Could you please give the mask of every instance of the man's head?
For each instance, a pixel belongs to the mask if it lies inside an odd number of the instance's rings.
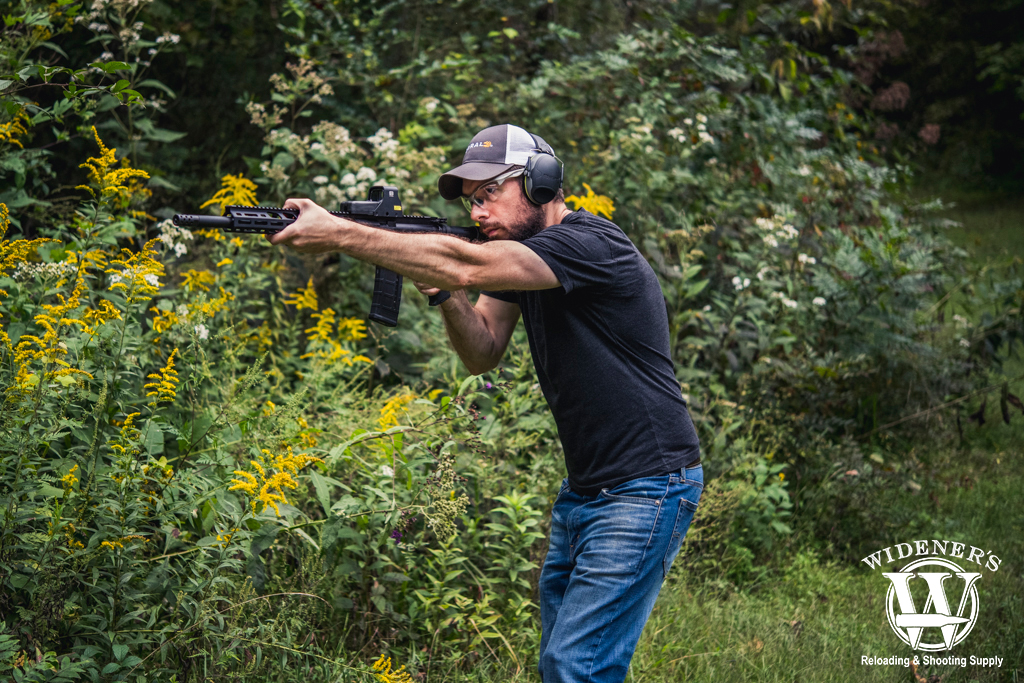
[[[504,124],[485,129],[475,136],[467,148],[462,164],[441,176],[438,183],[439,193],[447,200],[462,198],[472,215],[491,239],[525,239],[537,233],[553,222],[554,209],[564,208],[564,195],[561,188],[562,168],[551,147],[541,138],[513,125]]]

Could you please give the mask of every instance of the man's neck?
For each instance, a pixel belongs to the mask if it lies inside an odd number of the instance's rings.
[[[555,202],[554,201],[545,205],[545,222],[547,226],[560,224],[565,217],[572,212],[563,202]]]

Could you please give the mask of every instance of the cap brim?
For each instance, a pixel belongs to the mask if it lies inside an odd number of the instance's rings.
[[[470,162],[455,168],[440,176],[438,183],[439,194],[446,200],[453,200],[462,196],[462,180],[479,181],[491,179],[514,168],[517,164],[504,164],[481,162]]]

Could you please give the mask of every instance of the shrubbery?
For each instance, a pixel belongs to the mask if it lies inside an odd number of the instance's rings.
[[[223,675],[296,680],[404,680],[398,662],[434,679],[504,658],[527,670],[538,636],[533,591],[544,548],[545,514],[564,471],[554,425],[536,383],[524,338],[516,337],[499,371],[470,378],[447,346],[440,321],[410,285],[396,331],[365,324],[373,269],[343,257],[300,257],[255,239],[179,230],[166,219],[175,212],[309,196],[326,205],[362,197],[374,182],[396,184],[407,210],[438,215],[451,211],[434,193],[435,180],[477,128],[509,119],[542,134],[565,159],[572,202],[613,217],[651,261],[663,283],[681,389],[690,401],[711,483],[679,567],[741,582],[766,571],[764,558],[798,534],[800,543],[854,547],[870,533],[864,500],[887,487],[911,485],[922,456],[903,446],[927,427],[950,429],[937,410],[892,432],[884,427],[974,388],[998,348],[1019,340],[1020,281],[989,290],[967,288],[964,254],[950,247],[928,210],[893,198],[908,176],[871,145],[871,116],[852,107],[850,74],[779,36],[741,37],[739,50],[675,27],[600,33],[599,48],[583,49],[578,32],[510,12],[500,29],[454,37],[435,24],[415,29],[434,37],[408,53],[409,28],[393,9],[364,16],[318,3],[292,2],[282,27],[294,41],[286,70],[270,78],[263,98],[221,106],[263,146],[260,154],[203,179],[209,201],[180,195],[160,164],[177,168],[184,153],[176,134],[159,127],[174,90],[145,76],[151,61],[178,42],[171,8],[104,1],[92,8],[25,1],[5,35],[4,105],[0,118],[1,223],[16,222],[0,245],[0,502],[4,510],[0,540],[0,671],[21,680],[190,680]],[[970,302],[996,302],[1004,314],[986,320],[944,319],[944,303],[957,290]],[[87,33],[112,54],[88,66],[38,67],[35,54],[83,54]],[[90,145],[82,160],[46,148],[70,142]],[[530,61],[530,49],[558,59]]]

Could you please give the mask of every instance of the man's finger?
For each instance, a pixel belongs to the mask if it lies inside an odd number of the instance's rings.
[[[272,245],[276,245],[291,239],[295,234],[294,223],[279,231],[279,232],[267,235],[267,239]]]

